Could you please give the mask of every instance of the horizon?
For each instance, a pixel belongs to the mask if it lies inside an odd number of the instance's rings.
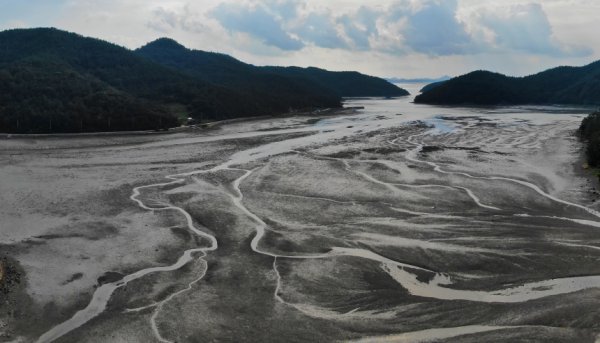
[[[419,0],[380,1],[366,5],[354,0],[335,0],[323,4],[313,0],[223,1],[147,1],[135,0],[119,1],[58,1],[51,4],[40,0],[24,3],[2,0],[0,4],[0,30],[20,28],[51,27],[111,42],[129,49],[134,49],[161,37],[168,37],[191,49],[225,53],[242,61],[256,65],[315,67],[331,70],[352,70],[385,78],[436,78],[446,75],[458,76],[474,70],[487,70],[513,76],[525,76],[558,66],[581,66],[600,59],[596,46],[600,41],[589,28],[600,11],[600,4],[584,0],[527,1]]]

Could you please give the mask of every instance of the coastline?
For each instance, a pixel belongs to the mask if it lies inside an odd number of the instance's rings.
[[[587,146],[586,143],[578,139],[581,145],[579,152],[577,161],[574,166],[576,175],[578,175],[586,179],[590,184],[590,191],[597,193],[600,189],[600,168],[597,168],[589,166],[587,160],[585,151]]]
[[[300,112],[290,112],[278,115],[268,115],[236,118],[190,125],[184,125],[164,130],[145,130],[123,131],[93,132],[71,133],[37,133],[27,134],[21,133],[17,134],[11,133],[0,133],[0,139],[57,138],[111,137],[128,136],[153,136],[192,132],[196,130],[204,130],[216,128],[223,125],[244,122],[250,122],[260,120],[276,118],[285,118],[307,116],[334,116],[344,114],[349,114],[363,108],[351,107],[342,107],[340,108],[329,108]]]
[[[584,311],[596,303],[578,294],[559,296],[543,292],[563,292],[571,278],[580,286],[580,277],[597,275],[595,231],[589,229],[590,212],[583,210],[595,196],[588,191],[589,183],[572,169],[576,165],[581,174],[582,144],[573,137],[574,118],[565,125],[550,118],[548,126],[526,125],[513,117],[514,126],[482,124],[477,117],[462,117],[450,124],[466,130],[437,133],[422,125],[404,125],[404,117],[395,116],[397,107],[386,103],[387,119],[375,105],[363,114],[326,119],[317,126],[312,123],[340,110],[285,118],[227,125],[211,132],[198,131],[155,139],[159,142],[137,143],[140,139],[79,139],[87,145],[73,149],[75,139],[45,139],[38,147],[24,139],[5,143],[4,189],[9,228],[32,228],[28,233],[16,229],[9,238],[12,254],[26,269],[16,302],[36,301],[29,314],[7,324],[13,337],[35,338],[67,321],[91,303],[96,289],[119,286],[108,306],[105,314],[63,337],[65,341],[86,341],[98,334],[105,340],[116,334],[127,340],[151,340],[166,337],[192,332],[202,318],[195,309],[205,307],[210,318],[223,318],[223,322],[202,322],[211,339],[223,338],[222,323],[229,323],[232,314],[254,324],[254,313],[267,313],[286,325],[269,326],[279,336],[314,337],[296,327],[336,327],[332,317],[350,321],[373,316],[365,307],[399,298],[403,304],[422,304],[423,298],[412,298],[419,289],[433,291],[420,294],[472,312],[487,304],[498,289],[510,294],[499,299],[515,301],[482,321],[483,325],[530,310],[528,302],[520,302],[510,292],[520,290],[555,299],[532,299],[533,305],[553,321],[555,308],[568,304]],[[197,229],[219,238],[219,249],[206,257],[207,272],[201,259],[177,270],[167,270],[120,287],[117,278],[151,268],[174,265],[183,250],[204,248],[206,241],[194,239],[179,216],[157,214],[172,205],[184,209],[202,226]],[[318,331],[320,340],[348,339],[394,332],[394,328],[364,326],[355,331],[337,332]],[[452,307],[445,318],[423,327],[409,309],[405,331],[469,325],[468,321],[451,319]],[[361,285],[355,291],[367,292],[384,287],[387,291],[348,305],[344,285]],[[404,263],[441,274],[427,284],[420,278],[411,286],[415,270],[394,268]],[[334,225],[343,222],[344,239],[369,248],[370,253],[346,247]],[[262,332],[236,326],[235,334],[263,340]],[[315,277],[323,288],[309,288],[314,279],[301,277],[307,268],[318,270]],[[295,221],[312,229],[309,240],[296,234]],[[50,302],[65,315],[55,318],[41,309]],[[193,323],[174,321],[167,314],[175,308]],[[143,199],[152,212],[142,211],[132,200],[132,189],[138,190],[133,199]],[[521,267],[523,251],[535,264],[535,270]],[[391,218],[403,231],[391,230],[381,218]],[[423,152],[423,146],[453,146],[449,149]],[[257,311],[232,313],[222,309],[248,307]],[[530,319],[502,321],[505,325],[521,325]],[[165,174],[185,177],[184,182],[175,184]],[[19,331],[18,323],[36,323],[25,331]],[[329,298],[335,311],[318,306]],[[64,144],[70,151],[51,150],[47,147]],[[452,276],[453,287],[438,286],[447,278]],[[424,226],[443,227],[444,231],[423,230]],[[549,194],[554,185],[564,193]],[[337,278],[320,280],[320,275],[332,275]],[[268,252],[272,259],[252,252]],[[333,247],[336,255],[322,254]],[[243,129],[260,135],[242,135]],[[263,228],[269,224],[281,234]],[[48,202],[58,209],[48,212]],[[232,279],[230,275],[244,275],[243,279]],[[259,133],[278,128],[267,136]],[[582,247],[590,253],[578,254]],[[92,256],[108,256],[102,261]],[[514,156],[501,153],[510,149]]]

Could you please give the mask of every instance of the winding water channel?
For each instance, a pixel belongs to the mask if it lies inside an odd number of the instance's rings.
[[[303,307],[288,301],[279,294],[285,281],[278,270],[278,263],[284,260],[328,259],[346,256],[373,261],[396,282],[414,296],[444,300],[460,300],[489,303],[519,303],[542,298],[600,287],[600,275],[554,278],[487,290],[466,290],[454,288],[453,277],[442,271],[435,270],[388,258],[368,249],[343,246],[331,246],[329,252],[317,254],[279,254],[262,247],[261,243],[269,226],[262,218],[247,207],[242,189],[245,181],[252,177],[256,169],[245,169],[248,164],[286,153],[297,153],[299,149],[318,144],[324,145],[328,142],[355,135],[362,135],[387,128],[410,125],[414,119],[427,120],[434,128],[415,134],[399,136],[388,142],[393,147],[402,142],[413,147],[405,152],[405,159],[415,164],[426,166],[436,173],[470,179],[506,182],[533,192],[549,201],[587,213],[589,217],[562,217],[545,216],[549,220],[573,222],[596,230],[600,225],[600,213],[583,205],[556,197],[532,182],[500,175],[475,175],[467,172],[447,170],[439,164],[423,158],[422,151],[426,143],[420,139],[426,139],[429,143],[442,131],[466,129],[455,123],[445,123],[436,129],[435,125],[440,121],[435,112],[426,114],[432,108],[420,108],[413,113],[376,120],[375,115],[384,115],[395,109],[378,109],[376,105],[365,114],[332,118],[312,126],[241,134],[237,137],[256,137],[286,133],[310,133],[309,135],[287,139],[236,152],[226,162],[208,169],[166,176],[167,181],[134,188],[130,198],[143,210],[155,212],[173,212],[185,218],[187,229],[202,240],[204,247],[182,251],[178,260],[173,265],[146,268],[125,276],[119,281],[103,284],[96,289],[87,307],[74,314],[72,318],[56,326],[41,336],[37,342],[41,343],[52,342],[81,327],[104,312],[115,291],[133,281],[154,273],[163,273],[177,270],[194,261],[202,262],[204,272],[195,277],[185,288],[173,293],[161,301],[136,309],[128,309],[129,313],[152,309],[153,313],[149,324],[157,340],[161,342],[175,342],[162,335],[156,322],[158,315],[165,305],[174,299],[192,290],[195,285],[201,283],[208,267],[203,258],[219,248],[219,238],[203,231],[190,214],[185,209],[166,203],[160,206],[150,206],[141,194],[150,189],[158,190],[184,183],[193,178],[225,171],[240,174],[231,184],[232,192],[228,193],[232,206],[255,223],[255,233],[249,245],[255,253],[273,258],[273,271],[276,275],[273,297],[276,301],[303,311]],[[476,207],[492,216],[504,211],[500,205],[485,202],[477,190],[462,186],[443,184],[415,184],[408,182],[388,182],[355,167],[364,164],[383,164],[393,169],[397,162],[383,159],[354,161],[350,158],[328,157],[333,162],[343,163],[344,169],[368,182],[382,186],[394,192],[404,187],[409,189],[440,188],[465,194]],[[482,332],[507,328],[503,326],[467,326],[459,328],[435,329],[421,331],[411,336],[398,336],[397,339],[412,337],[413,341],[457,336],[461,334]],[[451,215],[419,212],[396,207],[395,210],[409,214],[443,218],[457,218]],[[512,214],[523,218],[539,214],[523,212]],[[424,272],[432,276],[427,280],[423,280],[418,276]],[[501,114],[497,114],[498,122],[509,122],[514,119],[502,119]],[[198,137],[197,144],[208,139],[204,137]],[[180,144],[194,143],[188,140]]]

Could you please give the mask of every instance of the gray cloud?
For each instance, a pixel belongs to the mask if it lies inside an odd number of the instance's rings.
[[[403,33],[406,40],[406,44],[416,52],[424,53],[430,55],[451,55],[468,53],[473,50],[475,44],[467,32],[465,26],[456,17],[456,13],[458,5],[456,0],[447,0],[443,1],[430,1],[424,4],[422,8],[417,11],[406,16],[407,22],[407,29]]]
[[[157,31],[164,33],[168,33],[176,29],[181,29],[190,32],[201,32],[206,29],[206,26],[202,24],[203,17],[191,9],[189,5],[185,5],[180,10],[169,10],[162,7],[159,7],[153,10],[153,17],[147,24],[147,26]]]
[[[169,32],[177,27],[180,19],[179,15],[173,11],[169,11],[161,7],[158,7],[153,12],[153,18],[146,25],[151,28],[160,32]]]
[[[289,15],[295,15],[295,10],[293,7],[283,6],[267,7],[268,4],[280,5],[279,1],[266,4],[246,5],[234,3],[222,3],[211,11],[211,15],[220,22],[223,27],[229,30],[249,34],[261,40],[267,45],[271,45],[283,50],[301,50],[305,45],[299,40],[295,38],[283,28],[283,20],[288,18]]]
[[[307,17],[302,20],[300,24],[296,25],[292,30],[301,39],[308,43],[311,43],[317,46],[325,48],[339,48],[344,49],[349,48],[348,44],[344,41],[338,32],[330,14],[328,13],[310,13]]]
[[[465,53],[474,46],[463,24],[456,19],[457,0],[442,1],[438,0],[423,0],[415,10],[408,0],[398,1],[386,9],[378,9],[366,6],[359,7],[356,11],[337,16],[330,10],[322,10],[302,14],[297,10],[303,2],[292,0],[248,3],[244,4],[234,3],[221,3],[211,14],[228,30],[250,34],[266,43],[284,50],[297,50],[308,44],[324,48],[365,50],[378,49],[388,52],[401,53],[411,51],[433,55],[448,55]],[[399,22],[406,22],[401,31],[397,28]],[[377,25],[381,25],[386,33],[382,33]]]
[[[302,4],[296,0],[269,0],[264,2],[271,11],[277,15],[283,20],[288,20],[292,19],[296,17],[298,13],[298,7]]]
[[[365,6],[361,6],[354,15],[344,15],[339,18],[338,21],[343,27],[346,35],[352,42],[355,48],[362,50],[367,50],[371,48],[370,43],[370,38],[376,36],[378,32],[377,30],[376,23],[377,19],[382,15],[382,13],[371,9]]]
[[[513,5],[503,11],[483,10],[476,14],[476,21],[479,26],[488,29],[493,35],[493,43],[496,48],[504,50],[508,49],[528,53],[559,57],[568,56],[586,56],[594,53],[591,49],[583,47],[579,47],[561,43],[554,39],[552,27],[541,5],[532,3],[528,4]]]
[[[308,46],[355,51],[377,51],[398,55],[417,53],[433,56],[467,55],[508,51],[555,57],[578,57],[591,55],[591,49],[561,43],[554,38],[552,27],[541,4],[532,4],[481,6],[465,16],[459,17],[458,0],[398,0],[384,7],[365,5],[352,10],[339,13],[328,7],[312,7],[302,0],[250,0],[243,2],[223,2],[200,16],[187,6],[177,11],[159,8],[154,11],[154,19],[147,24],[156,31],[167,32],[176,28],[191,32],[203,30],[202,22],[207,20],[206,16],[231,33],[244,33],[270,46],[285,51],[296,51]]]
[[[378,9],[362,6],[354,13],[343,15],[338,20],[342,23],[347,37],[352,40],[354,47],[361,50],[378,49],[383,51],[402,54],[412,52],[422,53],[433,56],[441,56],[462,54],[476,51],[477,44],[467,32],[465,25],[458,20],[456,16],[458,5],[456,0],[421,0],[416,7],[414,2],[403,0],[392,3],[387,9]]]

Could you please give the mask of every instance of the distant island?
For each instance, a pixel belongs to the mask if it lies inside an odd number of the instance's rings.
[[[525,77],[510,77],[502,74],[485,71],[477,71],[440,83],[424,88],[422,93],[415,98],[415,103],[443,105],[505,105],[528,104],[557,104],[590,105],[600,104],[600,61],[581,67],[559,67]]]
[[[332,72],[316,68],[278,67],[258,67],[239,61],[228,55],[187,49],[171,39],[159,39],[133,51],[105,41],[51,28],[6,30],[0,34],[0,133],[60,133],[164,129],[179,126],[190,116],[198,120],[215,120],[262,115],[272,115],[308,109],[341,107],[342,97],[371,96],[406,96],[408,92],[382,79],[353,72]]]
[[[443,80],[441,81],[433,82],[426,85],[420,89],[421,94],[422,93],[432,90],[432,89],[437,87],[449,80]]]
[[[451,79],[451,77],[446,75],[443,76],[438,78],[386,78],[387,81],[391,83],[433,83],[442,82]]]

